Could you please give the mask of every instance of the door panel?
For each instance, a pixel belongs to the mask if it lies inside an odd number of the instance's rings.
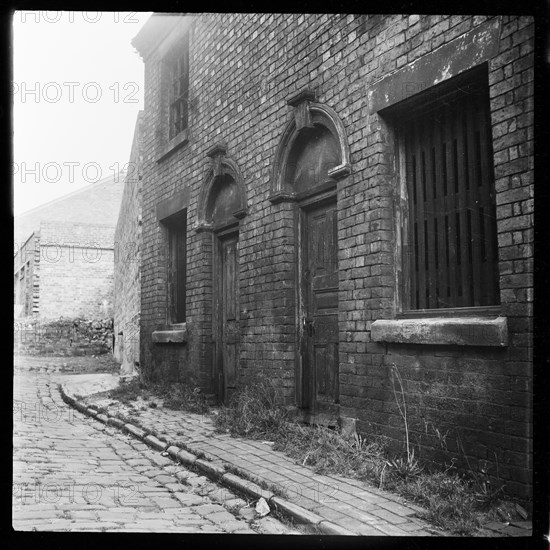
[[[305,341],[302,350],[304,406],[314,414],[321,413],[332,414],[339,397],[338,378],[338,280],[336,214],[336,203],[332,202],[303,213],[302,254],[302,283],[303,312],[304,319],[302,337]]]
[[[236,387],[238,352],[240,337],[238,311],[238,235],[232,235],[219,240],[219,268],[218,272],[219,278],[218,291],[217,340],[219,349],[218,358],[218,366],[220,383],[220,400],[227,403],[233,391]]]

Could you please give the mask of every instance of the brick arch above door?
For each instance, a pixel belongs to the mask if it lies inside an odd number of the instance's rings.
[[[290,98],[286,103],[294,109],[294,118],[286,125],[276,150],[271,180],[271,191],[269,199],[272,203],[294,199],[297,191],[293,181],[289,181],[288,174],[289,165],[296,162],[296,150],[300,148],[300,143],[306,143],[312,138],[326,143],[325,151],[329,157],[335,156],[326,160],[332,166],[326,171],[329,178],[336,181],[345,177],[351,172],[350,157],[350,151],[344,124],[336,112],[330,107],[324,104],[315,102],[316,94],[310,90],[303,90]],[[335,151],[329,144],[330,136],[335,145]]]
[[[227,155],[227,145],[219,143],[208,150],[207,155],[210,159],[210,163],[206,170],[201,188],[199,193],[196,231],[214,229],[217,224],[226,225],[231,222],[235,222],[246,216],[248,208],[247,195],[242,174],[236,161]]]

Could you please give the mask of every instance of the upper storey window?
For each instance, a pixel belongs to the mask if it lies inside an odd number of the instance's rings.
[[[189,49],[188,34],[186,33],[184,37],[172,51],[167,60],[168,77],[169,85],[169,140],[171,140],[187,128],[188,124],[189,74]]]

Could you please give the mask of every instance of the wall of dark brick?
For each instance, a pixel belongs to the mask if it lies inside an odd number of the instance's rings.
[[[377,113],[366,118],[371,135],[351,146],[355,177],[343,194],[350,197],[342,209],[341,237],[345,238],[347,227],[353,227],[352,237],[345,240],[346,255],[340,265],[344,278],[344,291],[340,302],[345,330],[341,334],[340,376],[341,414],[359,418],[358,428],[365,432],[378,431],[401,443],[404,437],[403,422],[397,411],[392,388],[390,366],[395,364],[401,370],[409,407],[409,422],[422,457],[448,463],[455,458],[458,465],[489,471],[494,482],[503,481],[511,493],[524,497],[529,495],[532,471],[531,455],[532,339],[533,142],[532,137],[533,111],[533,21],[529,18],[502,18],[498,53],[489,63],[490,106],[493,138],[502,314],[507,317],[510,344],[506,349],[390,344],[371,343],[369,329],[374,320],[394,317],[395,288],[394,265],[395,236],[392,232],[396,175],[390,128]],[[400,30],[405,23],[405,41],[396,48],[387,40],[375,48],[380,56],[371,78],[375,79],[391,69],[412,62],[433,49],[435,44],[449,41],[482,22],[485,18],[452,17],[401,20],[387,29],[385,37],[399,40]],[[357,179],[361,159],[367,160],[361,184]]]
[[[396,317],[395,203],[397,182],[391,125],[378,113],[369,113],[367,90],[372,84],[494,18],[455,16],[230,15],[195,16],[190,39],[190,79],[193,104],[189,119],[189,142],[161,160],[164,105],[160,93],[160,60],[156,50],[145,54],[144,166],[141,325],[141,361],[149,376],[201,382],[207,391],[213,391],[211,363],[211,293],[210,234],[195,232],[198,196],[209,161],[205,152],[220,139],[227,143],[229,155],[241,168],[248,197],[248,212],[240,227],[240,274],[241,342],[239,362],[240,384],[259,374],[280,384],[290,405],[295,401],[296,302],[295,283],[295,213],[292,204],[268,202],[275,150],[293,111],[285,104],[289,96],[305,87],[317,89],[318,101],[334,109],[344,124],[351,153],[351,175],[338,183],[340,415],[356,419],[360,432],[386,434],[397,448],[403,445],[404,431],[393,393],[390,367],[395,364],[403,377],[412,439],[424,459],[488,470],[494,481],[505,481],[510,493],[526,499],[531,491],[532,302],[533,120],[533,22],[531,18],[499,16],[500,34],[497,54],[489,60],[490,107],[493,139],[502,313],[507,317],[510,345],[503,349],[373,343],[370,333],[373,321]],[[167,326],[166,235],[156,217],[156,204],[188,187],[188,342],[184,345],[152,344],[152,332]]]

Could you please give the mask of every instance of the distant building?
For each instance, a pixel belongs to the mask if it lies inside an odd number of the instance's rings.
[[[402,448],[406,430],[396,399],[401,395],[407,403],[407,433],[422,459],[486,472],[492,483],[505,482],[508,493],[529,500],[532,488],[533,180],[533,18],[516,16],[402,15],[209,14],[194,16],[152,16],[133,41],[145,63],[141,253],[140,363],[145,376],[157,380],[176,380],[195,385],[223,400],[255,378],[270,379],[305,421],[355,426],[360,433],[385,435],[395,448]]]
[[[125,174],[117,174],[15,217],[14,224],[15,247],[14,262],[14,314],[16,318],[33,316],[48,319],[63,317],[105,318],[113,316],[113,267],[115,247],[114,232],[122,195]]]

